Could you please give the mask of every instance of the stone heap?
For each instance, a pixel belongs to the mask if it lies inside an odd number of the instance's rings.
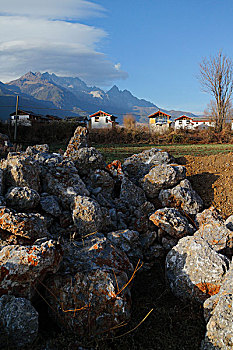
[[[33,306],[36,300],[42,294],[47,303],[50,316],[59,326],[80,337],[104,334],[130,318],[132,277],[139,270],[150,269],[157,260],[166,257],[166,275],[169,285],[176,296],[195,300],[204,305],[207,325],[207,333],[202,345],[203,349],[212,349],[215,343],[222,349],[232,349],[231,314],[225,303],[231,304],[232,296],[231,278],[232,270],[230,260],[232,245],[232,227],[231,218],[224,223],[214,210],[206,210],[201,213],[203,202],[186,178],[185,166],[178,165],[168,153],[154,148],[128,158],[121,164],[118,160],[106,166],[102,155],[94,148],[87,145],[87,129],[78,127],[63,156],[49,153],[48,145],[29,146],[25,152],[8,154],[7,158],[1,161],[0,169],[0,347],[3,333],[7,336],[8,343],[14,347],[24,347],[33,342],[37,335],[39,311]],[[222,325],[227,324],[227,333],[223,335]],[[218,319],[222,311],[224,315],[224,322]]]

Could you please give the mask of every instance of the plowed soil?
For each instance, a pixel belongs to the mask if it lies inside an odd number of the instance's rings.
[[[187,176],[193,187],[203,200],[206,209],[212,205],[216,207],[222,215],[225,218],[232,214],[233,214],[233,153],[227,153],[229,154],[224,154],[205,156],[186,156],[179,160],[185,165],[187,170]]]

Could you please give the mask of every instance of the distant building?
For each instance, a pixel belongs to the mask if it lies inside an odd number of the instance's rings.
[[[167,130],[168,130],[171,125],[171,115],[169,115],[159,110],[158,111],[148,116],[149,120],[149,126],[151,131],[159,132],[161,133]]]
[[[17,118],[17,122],[19,125],[30,126],[31,126],[34,121],[40,122],[43,123],[47,123],[53,121],[58,121],[62,120],[61,118],[56,116],[50,115],[43,115],[37,114],[33,112],[26,111],[19,109],[16,117],[16,112],[14,112],[10,114],[10,120],[12,125],[14,125]]]
[[[118,124],[116,121],[117,117],[103,111],[99,110],[99,111],[89,116],[90,120],[90,124],[89,125],[91,129],[102,129],[106,128],[110,129],[114,127]]]
[[[191,129],[193,130],[197,128],[202,129],[215,126],[214,125],[214,122],[209,118],[197,118],[199,117],[192,118],[185,115],[179,117],[174,120],[175,129]]]

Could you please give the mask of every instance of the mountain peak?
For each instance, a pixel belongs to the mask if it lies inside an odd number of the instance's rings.
[[[121,91],[119,89],[115,84],[107,93],[111,92],[109,93],[115,93],[115,92],[119,93]]]

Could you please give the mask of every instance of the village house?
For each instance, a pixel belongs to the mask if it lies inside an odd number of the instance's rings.
[[[40,122],[43,123],[47,123],[53,121],[58,121],[62,120],[61,118],[56,116],[50,115],[43,115],[37,114],[33,112],[26,111],[19,109],[18,108],[17,115],[16,117],[16,112],[11,113],[10,116],[10,121],[12,125],[14,125],[17,118],[17,124],[27,126],[31,126],[34,121]]]
[[[204,117],[198,118],[199,117],[192,118],[185,115],[182,115],[174,120],[174,128],[177,129],[191,129],[193,130],[197,128],[202,129],[210,127],[213,127],[214,125],[213,121],[212,121],[208,118],[202,118]]]
[[[149,120],[149,126],[151,131],[160,132],[162,133],[163,132],[167,130],[168,130],[171,125],[171,115],[169,115],[159,110],[158,111],[148,116]]]
[[[118,124],[116,121],[117,117],[103,111],[99,110],[99,111],[89,116],[90,120],[89,127],[92,129],[101,129],[106,128],[110,129],[114,127]]]

